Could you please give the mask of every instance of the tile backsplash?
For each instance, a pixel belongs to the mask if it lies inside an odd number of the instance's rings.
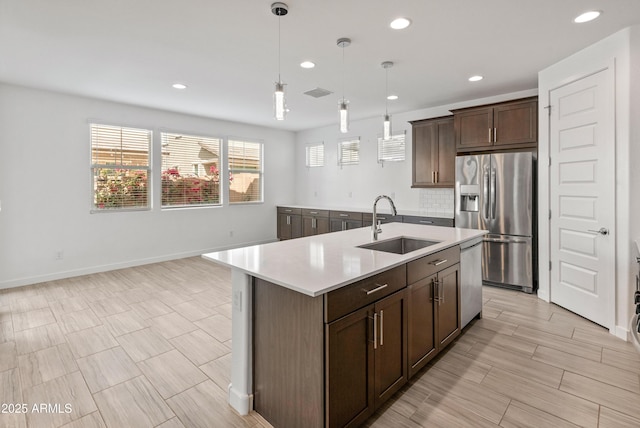
[[[434,189],[420,189],[420,198],[419,205],[421,214],[434,216],[454,218],[455,205],[454,198],[454,188],[436,188]]]

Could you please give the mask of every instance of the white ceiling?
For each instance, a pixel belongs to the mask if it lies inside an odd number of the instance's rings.
[[[343,82],[342,51],[335,43],[339,37],[351,37],[352,45],[345,49],[345,96],[350,102],[352,119],[383,115],[385,100],[385,73],[380,64],[387,59],[396,63],[389,71],[389,89],[401,98],[388,104],[391,114],[537,87],[537,72],[579,50],[623,28],[640,23],[640,0],[331,0],[286,0],[290,13],[281,19],[282,48],[281,77],[287,85],[287,100],[291,111],[284,122],[274,120],[272,110],[272,94],[277,76],[278,18],[271,13],[269,0],[0,0],[0,81],[157,108],[296,131],[336,123]],[[580,26],[571,22],[576,15],[591,8],[604,11],[600,19]],[[402,31],[389,29],[389,21],[400,16],[411,18],[413,25]],[[318,86],[335,93],[317,100],[301,93]],[[302,69],[298,63],[309,59],[317,64],[313,70]],[[473,73],[486,76],[478,84],[466,81]],[[173,82],[183,82],[189,87],[181,92],[170,87]]]

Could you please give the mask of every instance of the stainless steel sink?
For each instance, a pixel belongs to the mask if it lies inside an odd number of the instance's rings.
[[[360,248],[399,254],[404,254],[423,248],[439,243],[441,241],[435,241],[418,239],[406,237],[400,237],[392,239],[365,244],[358,246]]]

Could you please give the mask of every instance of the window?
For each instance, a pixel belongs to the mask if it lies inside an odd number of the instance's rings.
[[[384,162],[405,161],[405,133],[403,132],[402,134],[392,135],[390,139],[386,140],[378,137],[378,162]]]
[[[161,133],[162,157],[162,208],[177,207],[211,205],[221,204],[220,189],[221,151],[222,139],[171,133]]]
[[[359,162],[359,152],[360,138],[358,137],[354,139],[344,140],[339,142],[338,159],[338,163],[340,166],[345,165],[357,165]]]
[[[263,184],[262,158],[263,144],[259,142],[244,141],[229,139],[228,144],[229,188],[229,203],[256,202],[263,202],[262,192]]]
[[[312,144],[306,146],[306,167],[320,167],[324,166],[324,143],[316,143]]]
[[[97,210],[130,209],[146,209],[150,207],[148,185],[150,169],[150,148],[152,136],[152,131],[143,129],[128,128],[95,124],[90,124],[93,196],[93,208]]]

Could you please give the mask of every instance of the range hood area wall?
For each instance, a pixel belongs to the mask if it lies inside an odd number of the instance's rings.
[[[385,162],[383,165],[377,162],[377,142],[382,130],[382,116],[363,120],[351,121],[349,134],[341,134],[335,125],[300,132],[296,133],[296,203],[300,205],[335,207],[361,209],[369,209],[372,202],[377,195],[384,194],[392,196],[399,210],[406,210],[420,212],[424,214],[453,218],[453,207],[448,215],[429,208],[429,201],[437,201],[442,197],[446,202],[454,189],[423,189],[411,188],[412,131],[409,121],[442,116],[451,114],[449,110],[539,95],[537,89],[523,91],[429,108],[398,114],[392,116],[394,135],[405,131],[405,162]],[[352,137],[360,137],[360,161],[359,165],[338,166],[338,141]],[[305,165],[306,145],[324,142],[325,158],[324,167],[307,168]],[[448,190],[450,195],[439,195]]]
[[[226,248],[267,242],[275,239],[276,205],[290,203],[294,198],[294,133],[251,125],[205,118],[4,84],[0,84],[0,198],[0,288],[5,288],[195,255]],[[156,206],[150,211],[90,213],[92,196],[90,160],[89,120],[111,125],[146,128],[154,130],[154,147],[160,148],[159,132],[164,131],[216,137],[232,137],[263,140],[265,146],[264,173],[265,178],[264,203],[217,207],[161,210]],[[161,164],[152,164],[152,171],[160,171]],[[64,258],[55,260],[59,250]],[[156,185],[151,192],[161,192]]]

